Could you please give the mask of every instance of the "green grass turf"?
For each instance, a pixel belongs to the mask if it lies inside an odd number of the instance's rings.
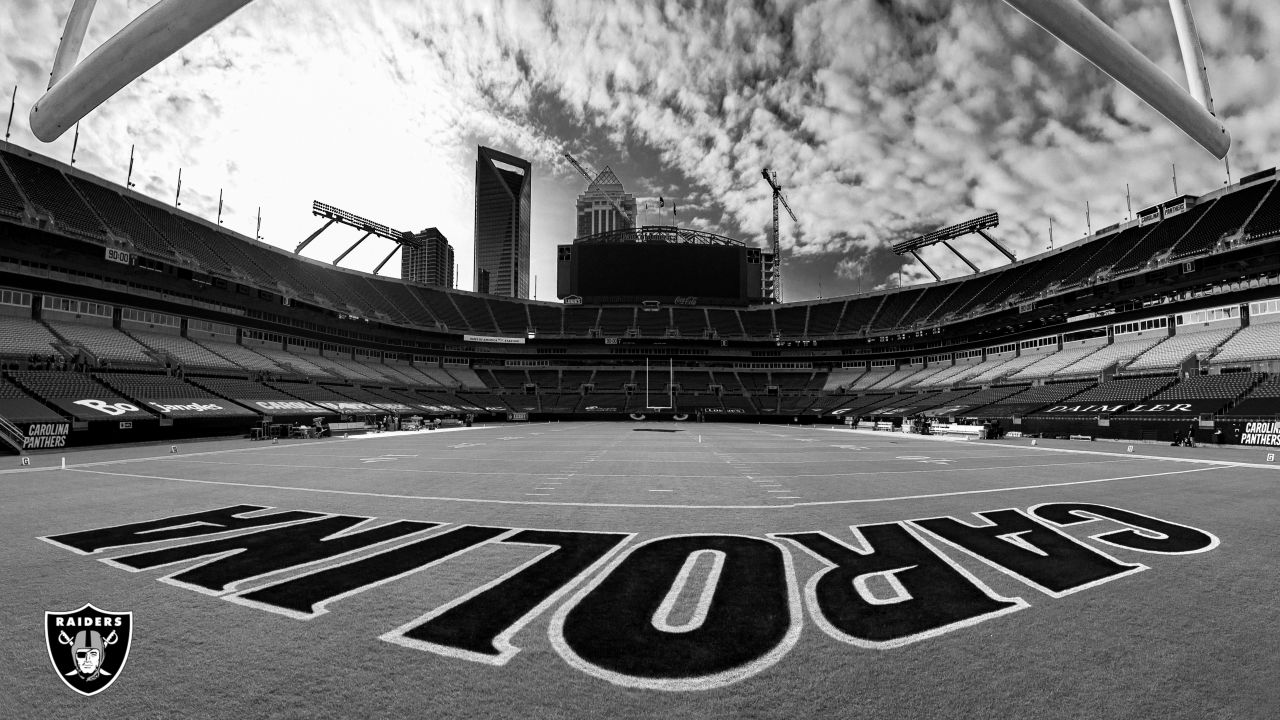
[[[1223,463],[1265,463],[1263,451],[1136,446],[1135,453],[1170,459],[1135,458],[1112,443],[944,442],[905,436],[764,425],[556,423],[346,440],[296,441],[275,446],[238,440],[183,444],[174,456],[154,446],[40,454],[29,469],[0,473],[0,661],[3,665],[2,717],[641,717],[1270,718],[1280,705],[1280,588],[1277,484],[1280,470]],[[853,543],[848,526],[947,515],[974,522],[971,512],[1067,501],[1107,504],[1204,529],[1222,541],[1213,551],[1168,557],[1091,545],[1147,570],[1059,598],[1050,597],[949,547],[942,551],[1003,597],[1023,597],[1029,608],[903,647],[873,651],[826,636],[805,607],[798,642],[779,662],[742,681],[708,690],[671,692],[618,686],[570,667],[548,640],[548,626],[562,598],[512,639],[521,652],[500,668],[383,642],[379,636],[475,589],[538,555],[538,548],[488,544],[419,572],[331,604],[327,614],[304,622],[155,581],[183,566],[131,573],[36,538],[242,503],[381,518],[497,526],[636,533],[632,545],[666,534],[713,533],[754,535],[818,530]],[[76,609],[85,602],[135,614],[135,636],[127,665],[113,686],[93,699],[76,696],[54,676],[43,641],[43,611]],[[786,542],[800,587],[822,564]],[[1080,540],[1109,528],[1096,523],[1065,530]],[[1195,457],[1219,461],[1205,466],[1176,461]],[[1055,452],[1056,448],[1108,453],[1104,455]]]

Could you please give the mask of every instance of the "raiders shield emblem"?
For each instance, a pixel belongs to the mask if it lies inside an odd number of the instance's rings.
[[[77,610],[69,612],[46,611],[45,616],[47,646],[51,662],[56,673],[68,687],[86,696],[91,696],[103,691],[117,679],[127,660],[132,632],[132,612],[116,613],[99,610],[89,603]]]

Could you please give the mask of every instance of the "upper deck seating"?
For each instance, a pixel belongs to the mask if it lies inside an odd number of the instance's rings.
[[[71,186],[61,171],[13,153],[4,154],[4,160],[27,199],[35,210],[49,214],[60,229],[73,234],[100,240],[106,237],[104,224]]]
[[[1244,229],[1244,237],[1248,240],[1257,240],[1280,233],[1280,183],[1271,183],[1271,190]]]

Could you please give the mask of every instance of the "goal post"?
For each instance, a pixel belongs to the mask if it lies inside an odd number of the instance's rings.
[[[30,126],[34,135],[43,142],[54,141],[91,111],[134,80],[245,5],[252,0],[161,0],[145,11],[81,62],[75,63],[94,3],[77,0],[72,9],[58,52],[48,91],[30,110]]]
[[[1200,102],[1165,73],[1153,62],[1085,7],[1077,0],[1004,0],[1010,5],[1084,57],[1151,106],[1217,158],[1224,159],[1231,145],[1231,137],[1221,122]],[[1193,24],[1180,20],[1175,23],[1181,39],[1195,33]],[[1183,0],[1171,0],[1182,4],[1188,18],[1189,9]],[[1175,19],[1180,14],[1175,7]]]

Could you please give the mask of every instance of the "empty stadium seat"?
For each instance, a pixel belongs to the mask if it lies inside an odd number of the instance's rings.
[[[968,417],[1007,417],[1028,414],[1034,411],[1062,400],[1095,385],[1091,380],[1081,382],[1051,383],[1027,388],[984,407],[974,408],[966,412]]]
[[[469,368],[460,366],[449,366],[443,369],[456,380],[457,384],[465,388],[485,389],[487,387],[475,372]]]
[[[1060,370],[1079,361],[1104,347],[1099,345],[1066,349],[1037,356],[1037,359],[1019,370],[1007,376],[1010,380],[1043,378],[1052,377]]]
[[[848,390],[858,391],[865,390],[878,383],[894,371],[893,367],[876,367],[870,368],[867,372],[860,376],[849,386]]]
[[[859,377],[866,372],[866,368],[838,368],[831,371],[827,376],[826,381],[822,389],[824,392],[828,392],[842,390],[850,386]]]
[[[204,347],[178,335],[133,331],[128,333],[136,340],[154,351],[168,355],[187,368],[207,368],[240,370],[239,366],[229,360],[214,353]]]
[[[161,375],[133,373],[95,373],[94,377],[108,387],[119,392],[122,396],[145,405],[145,401],[162,400],[218,400],[218,403],[205,403],[205,407],[199,411],[199,416],[208,418],[221,417],[236,417],[245,415],[245,410],[224,400],[203,388],[177,378]],[[149,406],[151,410],[167,414],[171,410]],[[217,404],[221,409],[210,407]]]
[[[274,373],[285,372],[281,367],[263,355],[238,344],[208,340],[202,340],[197,343],[216,354],[247,370]]]
[[[97,358],[115,363],[122,363],[140,365],[160,365],[155,359],[147,354],[148,349],[129,336],[113,328],[59,321],[49,321],[48,325],[60,336],[70,343],[85,347]]]
[[[278,349],[255,346],[254,351],[267,358],[281,368],[283,372],[291,374],[295,373],[300,375],[312,377],[319,379],[332,379],[336,376],[331,372],[311,362],[309,358],[316,356],[293,353]]]
[[[44,358],[56,351],[52,345],[60,340],[43,324],[35,320],[0,315],[0,356],[27,358],[34,353]]]
[[[1074,404],[1089,403],[1122,403],[1143,401],[1159,392],[1176,380],[1167,376],[1158,377],[1148,377],[1115,379],[1098,384],[1079,393],[1062,399],[1061,401]]]
[[[1123,368],[1128,372],[1176,369],[1190,356],[1201,353],[1210,353],[1229,338],[1237,328],[1226,328],[1219,330],[1209,330],[1179,334],[1166,338],[1137,357]]]
[[[1096,374],[1116,364],[1124,365],[1159,342],[1163,338],[1151,337],[1116,342],[1106,345],[1076,361],[1057,370],[1054,374],[1060,376]]]
[[[1150,398],[1147,404],[1183,401],[1202,401],[1196,403],[1194,414],[1219,411],[1228,403],[1239,398],[1253,388],[1255,384],[1265,376],[1260,373],[1240,372],[1193,376],[1171,386]],[[1209,401],[1214,404],[1207,404],[1203,401]]]
[[[1211,362],[1216,365],[1237,362],[1274,358],[1280,353],[1280,323],[1268,323],[1242,328],[1221,346],[1219,352],[1212,357]]]

